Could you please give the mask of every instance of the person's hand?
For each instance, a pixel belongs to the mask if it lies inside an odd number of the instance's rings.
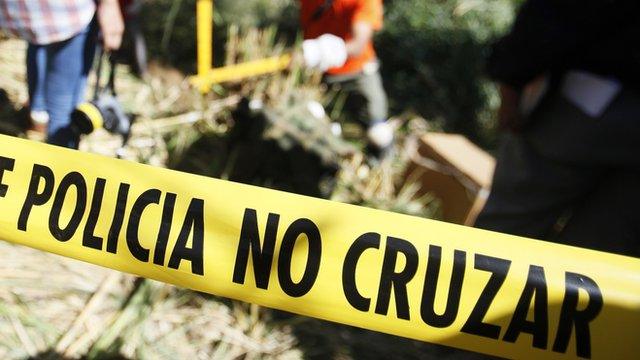
[[[520,101],[521,95],[519,91],[508,85],[502,84],[500,85],[501,105],[498,112],[498,125],[500,130],[507,131],[516,132],[520,131],[522,122],[520,110]]]
[[[117,50],[120,48],[124,31],[124,22],[118,0],[101,0],[98,2],[97,17],[101,32],[104,50],[109,51]]]
[[[340,67],[346,63],[348,56],[345,41],[341,38],[331,34],[325,34],[315,39],[309,40],[305,40],[302,45],[305,66],[309,68],[317,69],[324,72],[331,68]]]

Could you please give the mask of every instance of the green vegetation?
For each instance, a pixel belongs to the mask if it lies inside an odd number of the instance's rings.
[[[490,143],[495,109],[498,101],[494,87],[483,76],[483,65],[489,46],[494,39],[506,29],[513,15],[513,1],[507,0],[478,1],[468,0],[426,1],[422,0],[394,0],[385,2],[386,8],[385,29],[378,35],[377,50],[383,64],[382,72],[394,113],[413,110],[424,117],[439,123],[448,131],[461,132],[484,145]]]
[[[376,39],[377,51],[383,65],[382,71],[393,114],[414,113],[427,119],[438,127],[449,131],[462,132],[485,147],[491,147],[494,139],[494,116],[498,101],[495,89],[483,75],[483,64],[491,42],[506,30],[512,19],[517,0],[386,0],[385,5],[385,27]],[[150,51],[164,62],[193,73],[195,64],[195,0],[149,0],[143,12],[145,28],[150,44]],[[216,0],[215,5],[215,45],[217,66],[224,63],[224,46],[230,29],[246,29],[276,26],[280,38],[292,44],[298,33],[297,0],[244,0]]]
[[[150,0],[145,2],[141,13],[144,30],[148,43],[151,56],[164,63],[178,68],[188,73],[193,73],[195,69],[196,41],[195,37],[196,29],[196,21],[195,14],[196,0]],[[214,46],[216,65],[224,65],[225,44],[232,27],[245,30],[275,26],[283,37],[286,33],[288,39],[294,39],[297,31],[297,12],[295,0],[216,0],[214,15]]]

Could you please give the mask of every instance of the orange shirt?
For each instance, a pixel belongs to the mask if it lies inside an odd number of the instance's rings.
[[[312,18],[317,9],[325,3],[325,0],[301,0],[301,22],[305,39],[314,39],[324,34],[329,33],[340,37],[348,42],[353,36],[352,29],[354,24],[358,22],[365,22],[370,24],[374,30],[381,30],[383,21],[383,9],[382,0],[334,0],[332,7],[326,10],[320,19],[313,21]],[[356,73],[362,71],[365,64],[375,60],[376,56],[372,40],[366,46],[363,52],[360,56],[349,58],[344,66],[340,68],[329,69],[328,73],[332,75],[340,75]]]

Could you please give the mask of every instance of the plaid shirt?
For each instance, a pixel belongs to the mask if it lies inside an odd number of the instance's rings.
[[[91,21],[95,13],[96,5],[94,0],[0,0],[0,28],[6,29],[31,43],[44,45],[67,40],[82,31]]]

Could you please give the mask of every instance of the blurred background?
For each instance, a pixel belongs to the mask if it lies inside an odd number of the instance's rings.
[[[497,146],[496,113],[500,100],[495,86],[484,76],[484,63],[491,43],[509,28],[520,0],[385,0],[385,27],[374,37],[384,84],[389,99],[391,122],[396,129],[391,160],[372,166],[366,155],[362,127],[350,119],[339,96],[322,85],[319,74],[308,72],[294,64],[284,71],[234,82],[213,85],[211,92],[202,95],[187,78],[196,73],[196,0],[146,0],[141,2],[136,21],[146,44],[146,68],[142,69],[126,55],[136,52],[136,43],[126,39],[116,72],[116,86],[125,110],[136,119],[125,147],[120,136],[100,130],[82,138],[79,149],[158,166],[423,217],[466,223],[478,199],[489,185],[493,163],[490,155]],[[0,242],[0,359],[48,358],[245,359],[370,359],[476,358],[474,354],[302,317],[177,288]],[[301,41],[298,0],[216,0],[214,15],[214,67],[220,67],[282,54],[298,47]],[[25,77],[25,41],[0,34],[0,132],[38,140],[39,133],[27,130],[25,113],[28,99]],[[477,161],[460,161],[459,154],[474,157]],[[463,135],[447,137],[440,132]]]

